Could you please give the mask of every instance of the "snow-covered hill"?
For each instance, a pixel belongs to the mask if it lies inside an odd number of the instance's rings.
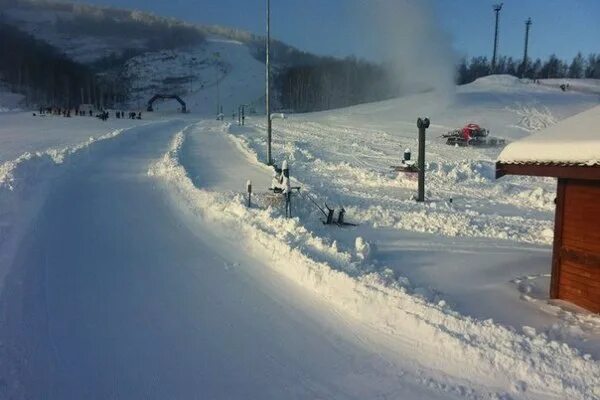
[[[75,61],[83,63],[90,63],[115,54],[119,54],[129,49],[145,51],[147,47],[143,40],[124,37],[105,36],[101,37],[86,35],[74,35],[67,32],[61,32],[57,26],[59,19],[72,20],[77,17],[69,12],[54,10],[47,10],[36,8],[22,8],[17,5],[3,10],[3,18],[10,23],[55,47]]]
[[[2,87],[0,82],[0,112],[12,111],[20,109],[22,107],[22,103],[24,99],[24,96],[20,94],[14,93]]]
[[[264,66],[253,57],[249,48],[240,42],[221,38],[210,38],[204,43],[194,47],[145,53],[129,60],[125,66],[125,78],[130,82],[132,91],[130,102],[132,106],[142,105],[156,93],[169,93],[178,94],[183,98],[191,112],[207,115],[217,115],[217,103],[221,106],[225,115],[231,116],[241,104],[249,105],[256,109],[264,109],[260,100],[264,98]],[[169,101],[162,104],[158,101],[154,108],[158,111],[172,111],[181,106],[175,101]]]
[[[100,69],[100,76],[106,72],[119,77],[117,83],[129,87],[129,100],[122,107],[144,110],[149,99],[156,93],[177,94],[186,101],[189,110],[196,113],[216,115],[218,103],[227,116],[244,103],[254,109],[262,107],[264,66],[256,59],[253,36],[231,29],[216,27],[195,26],[139,12],[95,7],[86,5],[20,1],[2,6],[2,19],[11,24],[56,48],[73,60]],[[169,29],[181,29],[198,36],[194,43],[177,42],[159,43],[154,38],[169,34]],[[81,27],[88,19],[92,23],[109,22],[119,28],[114,30],[108,28],[98,31]],[[180,106],[176,101],[162,103],[158,102],[155,108],[161,111],[174,111]],[[133,30],[137,35],[127,35],[125,29]],[[145,31],[149,31],[147,39],[142,36]],[[120,28],[120,24],[125,24],[126,28]],[[235,40],[239,37],[246,41]]]

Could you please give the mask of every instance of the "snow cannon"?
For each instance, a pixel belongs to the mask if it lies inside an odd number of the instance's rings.
[[[284,160],[282,164],[282,173],[284,177],[289,178],[289,169],[287,160]]]
[[[415,161],[411,160],[412,156],[411,148],[406,148],[404,151],[402,160],[401,161],[401,165],[394,165],[389,167],[395,171],[405,173],[414,173],[418,172]]]
[[[246,188],[248,197],[247,198],[247,206],[250,207],[251,207],[252,188],[252,184],[251,180],[248,180],[246,184]]]

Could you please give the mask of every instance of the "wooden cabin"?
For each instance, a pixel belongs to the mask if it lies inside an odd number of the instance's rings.
[[[507,146],[499,156],[496,166],[496,178],[506,175],[525,175],[557,178],[557,190],[553,250],[551,272],[550,298],[568,301],[596,313],[600,313],[600,105],[592,109],[562,121],[552,127]]]

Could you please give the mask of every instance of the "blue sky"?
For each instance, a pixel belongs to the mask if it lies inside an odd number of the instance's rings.
[[[524,36],[524,20],[530,16],[533,21],[530,40],[530,57],[543,57],[555,53],[564,58],[572,58],[579,50],[586,54],[593,52],[600,53],[600,0],[505,0],[501,16],[499,54],[522,57]],[[353,54],[370,59],[379,58],[369,46],[369,40],[362,40],[368,35],[370,3],[387,0],[272,0],[273,36],[301,49],[321,54],[344,56]],[[264,30],[264,18],[265,0],[83,0],[96,4],[139,9],[166,16],[172,16],[191,22],[226,25],[262,34]],[[493,17],[492,5],[496,1],[478,0],[430,0],[434,13],[430,22],[439,25],[452,40],[453,45],[459,55],[492,55]]]

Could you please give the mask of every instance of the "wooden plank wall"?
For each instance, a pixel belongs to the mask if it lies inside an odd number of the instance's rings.
[[[554,256],[558,258],[560,264],[558,274],[558,298],[572,302],[593,312],[600,313],[600,181],[569,180],[564,180],[564,188],[562,224],[562,233],[560,237],[560,243],[554,248],[560,252]]]

